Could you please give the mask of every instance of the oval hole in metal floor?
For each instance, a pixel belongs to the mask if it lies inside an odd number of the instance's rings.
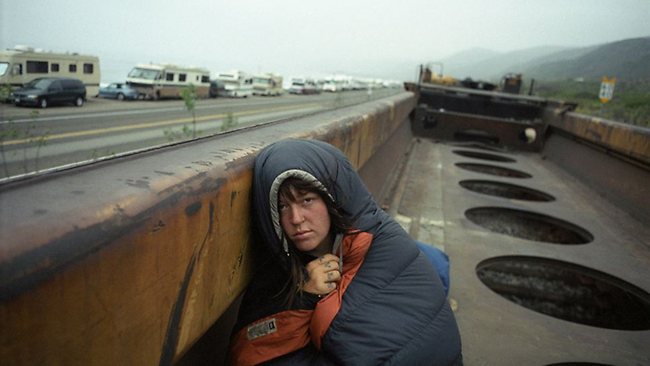
[[[499,207],[478,207],[469,209],[465,212],[465,216],[472,222],[493,232],[529,240],[558,244],[585,244],[593,241],[593,235],[586,230],[578,226],[557,218],[529,211]]]
[[[650,295],[642,289],[618,278],[597,270],[567,262],[546,258],[527,256],[503,256],[486,259],[477,265],[476,272],[480,280],[489,288],[501,296],[517,304],[534,311],[571,322],[608,329],[625,330],[650,330]]]
[[[493,175],[497,176],[513,178],[531,178],[532,175],[518,170],[485,164],[469,163],[461,163],[463,162],[454,164],[458,167],[462,169],[474,172]]]
[[[522,186],[507,183],[485,180],[464,180],[459,182],[459,185],[466,189],[479,193],[494,196],[518,200],[542,202],[548,202],[556,200],[553,196],[538,190]]]
[[[504,150],[496,146],[492,146],[484,144],[477,142],[450,142],[449,145],[452,146],[459,148],[467,148],[484,150],[492,152],[502,153],[503,151]]]
[[[479,130],[468,129],[454,133],[454,140],[463,142],[467,141],[498,145],[500,140],[497,136],[489,133],[487,131]]]
[[[500,162],[516,162],[516,160],[511,158],[499,155],[489,153],[473,151],[465,150],[452,150],[455,154],[466,157]]]

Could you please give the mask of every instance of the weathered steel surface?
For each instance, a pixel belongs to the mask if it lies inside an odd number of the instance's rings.
[[[542,107],[546,106],[547,100],[537,97],[504,93],[457,87],[449,87],[432,84],[422,84],[419,89],[419,104],[426,104],[427,108],[470,114],[522,121],[532,121],[541,117]]]
[[[480,264],[489,259],[516,256],[540,258],[568,262],[602,272],[627,282],[646,293],[640,295],[650,305],[650,229],[645,222],[633,218],[610,197],[603,197],[586,182],[573,178],[570,172],[559,168],[554,159],[562,156],[513,151],[498,153],[516,161],[489,163],[530,173],[530,178],[499,177],[461,169],[456,164],[461,162],[486,163],[482,160],[454,154],[460,147],[452,141],[442,142],[420,137],[412,150],[401,184],[403,188],[395,199],[398,203],[392,209],[415,238],[444,248],[451,260],[451,290],[449,295],[461,333],[465,365],[539,365],[572,364],[643,365],[650,364],[650,330],[621,330],[592,326],[561,319],[534,311],[506,299],[484,284],[476,274]],[[468,219],[466,211],[478,207],[503,208],[529,211],[567,221],[589,231],[594,237],[589,243],[565,245],[518,237],[490,231]],[[554,196],[557,200],[550,202],[539,202],[495,197],[466,190],[458,183],[470,179],[488,179],[492,181],[522,185]],[[533,290],[523,292],[519,299],[556,297],[561,299],[543,304],[551,310],[555,306],[582,311],[585,317],[606,315],[591,311],[599,305],[583,307],[571,298],[562,299],[562,292],[545,286],[545,282],[531,276],[526,279],[534,284]],[[627,299],[612,299],[605,294],[584,294],[594,303],[623,302]],[[486,152],[477,145],[461,149],[479,152]],[[583,276],[584,285],[591,285],[592,280]],[[638,322],[648,324],[648,314]],[[573,289],[569,286],[559,288],[564,291]],[[642,185],[645,181],[637,181],[633,184]],[[589,158],[601,159],[596,155]]]
[[[419,106],[416,110],[412,124],[413,134],[420,136],[447,141],[470,142],[478,142],[497,147],[531,151],[539,151],[543,145],[543,134],[546,126],[540,121],[516,122],[508,119],[445,111]],[[536,138],[529,142],[525,135],[526,129],[531,129],[535,131]]]
[[[575,104],[552,101],[537,97],[485,91],[465,88],[449,87],[431,84],[406,84],[407,89],[413,91],[419,99],[412,123],[413,134],[445,141],[470,142],[477,142],[500,148],[534,151],[542,149],[544,136],[548,123],[549,109],[557,115],[575,109]]]
[[[560,114],[559,118],[554,118],[550,119],[550,125],[555,128],[565,131],[578,138],[619,154],[624,157],[636,159],[650,166],[650,129],[589,116],[568,112],[570,113]]]
[[[602,149],[595,149],[586,144],[576,143],[573,137],[558,133],[550,135],[545,144],[544,157],[552,161],[572,176],[584,182],[599,195],[613,201],[630,215],[643,222],[650,223],[650,171],[650,167],[641,165],[636,162],[623,164],[621,158]]]
[[[1,186],[0,240],[0,360],[11,365],[32,364],[64,365],[75,364],[170,364],[188,349],[222,313],[241,292],[249,279],[250,267],[249,204],[252,158],[266,144],[288,137],[316,138],[333,143],[346,153],[356,167],[362,168],[406,121],[416,101],[411,93],[402,94],[328,114],[322,114],[200,140]],[[377,174],[374,167],[367,174]]]
[[[544,105],[547,103],[547,99],[535,96],[522,95],[518,94],[497,92],[498,91],[488,91],[461,87],[445,86],[436,84],[422,83],[420,87],[421,94],[425,94],[429,91],[472,96],[477,97],[483,97],[491,99],[508,100],[518,102],[527,102],[538,105]]]
[[[480,101],[467,102],[475,109],[465,113],[449,112],[442,98],[427,98],[430,89],[421,90],[412,127],[416,140],[391,211],[416,238],[445,249],[451,261],[451,283],[450,300],[456,313],[464,348],[464,361],[468,364],[512,365],[535,364],[542,365],[584,363],[637,365],[650,363],[650,352],[648,348],[650,307],[650,232],[647,224],[650,220],[650,170],[647,158],[648,131],[572,113],[573,105],[560,102],[540,103],[539,120],[533,123],[539,139],[530,153],[516,136],[531,123],[476,115]],[[521,269],[514,276],[495,272],[492,289],[479,279],[478,273],[483,263],[500,259],[507,262],[512,258],[525,258],[541,268],[555,260],[568,264],[552,282],[537,273],[528,275]],[[554,196],[554,201],[540,202],[501,197],[468,191],[459,182],[477,179],[521,185]],[[487,164],[493,167],[513,169],[526,175],[493,175],[474,169],[460,169],[460,164]],[[567,229],[582,240],[558,240]],[[480,226],[471,216],[479,209],[486,213]],[[585,268],[583,273],[569,279],[570,268]],[[565,316],[558,318],[530,309],[534,307]],[[578,305],[574,291],[582,291],[582,300]],[[498,160],[487,160],[487,153],[500,156]],[[496,292],[511,294],[510,301]],[[536,223],[533,217],[546,219]],[[459,98],[449,98],[452,105]],[[592,324],[607,324],[601,328]]]

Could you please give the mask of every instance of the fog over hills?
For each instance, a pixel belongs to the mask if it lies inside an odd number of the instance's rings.
[[[572,79],[599,80],[604,76],[615,76],[622,80],[650,80],[650,37],[643,37],[586,47],[576,48],[570,48],[554,46],[540,47],[502,53],[481,49],[473,49],[460,52],[439,61],[444,65],[444,74],[460,79],[470,78],[497,81],[505,74],[510,72],[521,73],[527,78],[532,78],[548,80]],[[439,72],[439,68],[433,67],[434,72]]]
[[[472,50],[464,51],[442,60],[442,62],[445,66],[445,74],[451,75],[459,79],[470,77],[476,79],[491,79],[495,77],[499,78],[504,74],[508,72],[515,72],[522,69],[528,64],[532,63],[536,60],[546,56],[566,50],[562,47],[550,46],[543,46],[528,49],[520,50],[504,53],[482,50],[477,53]]]

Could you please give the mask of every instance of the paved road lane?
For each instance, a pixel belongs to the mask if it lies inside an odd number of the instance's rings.
[[[82,107],[64,106],[41,109],[22,108],[9,105],[0,105],[0,177],[5,178],[68,165],[72,165],[163,145],[188,139],[213,135],[227,129],[263,123],[330,110],[348,105],[356,104],[392,94],[399,90],[379,90],[369,96],[366,91],[306,96],[285,95],[281,97],[256,97],[244,99],[210,99],[197,101],[193,116],[185,107],[183,101],[178,100],[121,102],[112,100],[92,98]]]

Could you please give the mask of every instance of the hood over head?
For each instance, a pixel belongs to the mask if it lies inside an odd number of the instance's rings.
[[[271,251],[279,257],[286,269],[290,265],[283,248],[281,227],[277,208],[278,190],[283,181],[289,178],[299,178],[307,181],[330,196],[342,209],[341,214],[349,220],[355,229],[371,232],[386,219],[387,215],[378,206],[345,155],[333,146],[321,141],[289,139],[274,143],[263,149],[255,159],[253,183],[253,207],[254,219],[260,232],[261,238]]]

